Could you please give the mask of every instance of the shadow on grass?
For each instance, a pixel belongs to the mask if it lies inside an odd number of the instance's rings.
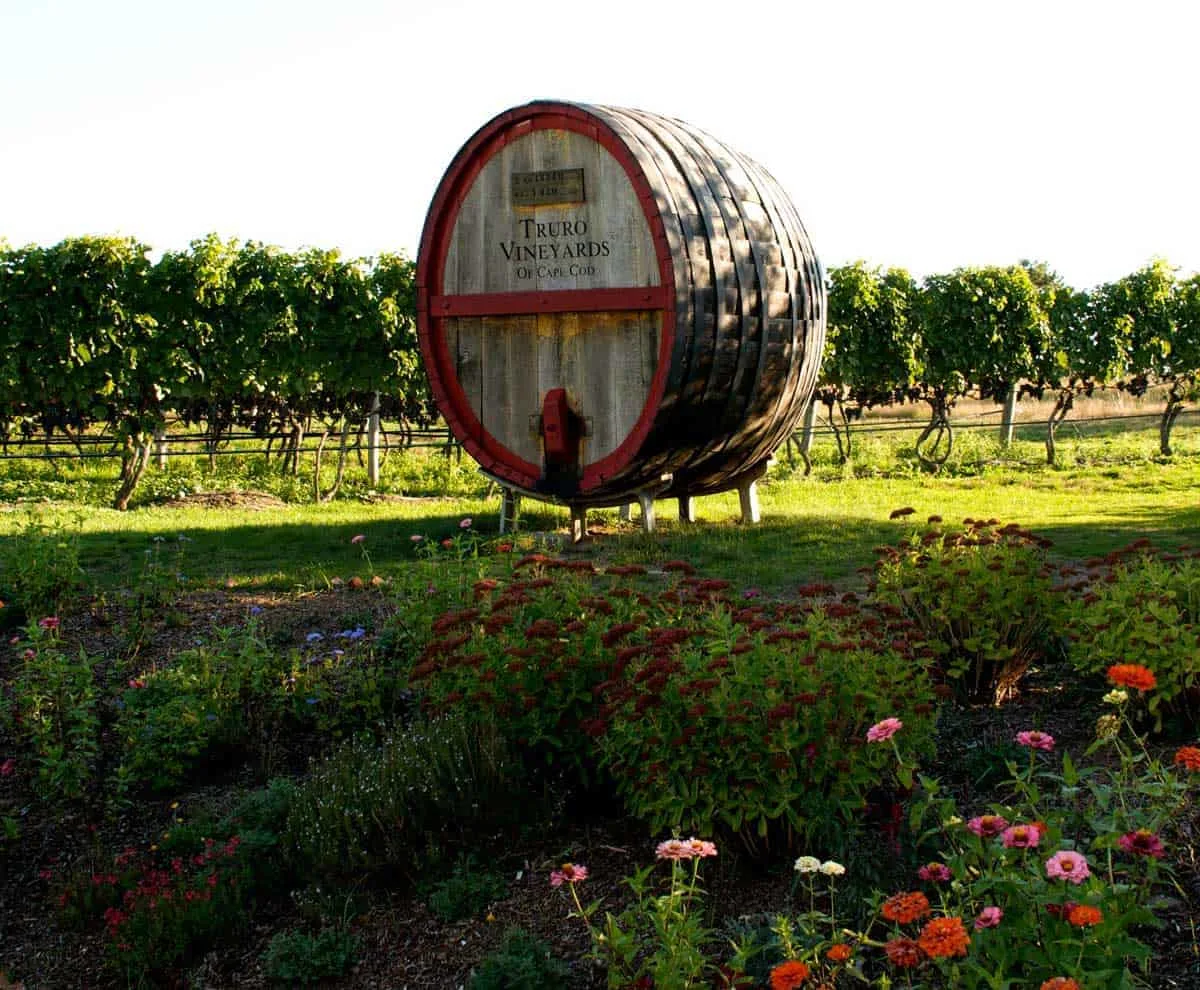
[[[135,586],[149,559],[170,573],[183,573],[188,587],[234,585],[276,591],[320,589],[336,578],[391,576],[424,561],[413,536],[435,542],[463,535],[461,512],[449,513],[435,502],[421,519],[401,518],[380,505],[378,517],[334,522],[233,518],[225,525],[184,525],[166,535],[159,519],[154,527],[88,532],[79,535],[81,560],[89,584],[101,591]],[[659,563],[684,558],[710,576],[726,578],[741,588],[756,587],[768,593],[788,593],[801,584],[821,579],[855,587],[862,584],[861,570],[875,563],[874,547],[901,541],[924,527],[924,516],[890,520],[833,512],[778,515],[750,527],[730,519],[685,525],[665,517],[654,535],[643,535],[635,524],[617,524],[615,512],[594,515],[600,534],[579,552],[605,561]],[[1128,505],[1109,518],[1076,523],[1032,524],[1035,531],[1055,542],[1052,556],[1061,560],[1101,555],[1145,536],[1164,547],[1200,542],[1200,507],[1158,508]],[[565,533],[567,516],[562,508],[527,504],[522,511],[516,551],[532,548],[535,533]],[[472,515],[474,531],[495,543],[499,516],[493,510]],[[498,562],[496,556],[480,559],[482,568]],[[359,545],[350,541],[359,534],[365,538]]]

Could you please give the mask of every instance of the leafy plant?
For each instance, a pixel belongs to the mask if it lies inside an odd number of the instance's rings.
[[[143,853],[130,846],[115,856],[108,865],[66,878],[57,895],[57,907],[65,922],[86,926],[103,924],[106,962],[132,982],[144,981],[195,956],[244,922],[249,906],[249,886],[246,882],[249,856],[238,834],[220,842],[210,838],[186,855],[165,856],[153,847]]]
[[[118,709],[117,730],[125,749],[117,776],[123,788],[136,781],[157,790],[175,786],[197,762],[225,753],[248,753],[256,758],[268,773],[280,762],[285,740],[306,729],[334,740],[381,719],[402,704],[399,669],[373,664],[369,653],[356,646],[366,633],[360,628],[334,634],[335,650],[322,645],[323,633],[310,633],[309,652],[277,650],[268,643],[253,618],[245,627],[215,630],[211,643],[178,653],[168,665],[130,678]]]
[[[491,904],[504,897],[506,890],[505,880],[502,876],[494,872],[480,868],[471,857],[460,857],[450,875],[435,882],[428,896],[427,902],[430,909],[437,917],[447,921],[457,921],[480,914]]]
[[[49,616],[29,625],[24,638],[15,644],[19,657],[16,675],[12,682],[11,718],[16,737],[24,741],[31,751],[36,765],[40,793],[49,800],[68,800],[81,798],[94,775],[100,742],[99,700],[93,670],[94,662],[82,648],[74,659],[60,647],[58,617]]]
[[[700,904],[703,892],[699,885],[699,860],[718,854],[714,844],[706,841],[673,839],[657,845],[657,860],[670,862],[670,878],[664,893],[658,895],[659,886],[654,877],[657,863],[639,870],[625,880],[633,896],[632,903],[617,915],[606,912],[603,921],[598,920],[599,902],[583,905],[577,887],[589,877],[587,867],[568,863],[551,874],[551,885],[566,888],[575,911],[570,915],[583,921],[591,935],[593,957],[607,969],[608,987],[652,986],[664,990],[679,990],[711,986],[707,978],[716,970],[705,949],[713,934],[705,925]]]
[[[568,985],[569,968],[565,963],[553,956],[548,945],[519,927],[507,930],[499,948],[488,955],[472,975],[468,985],[469,990],[564,990]]]
[[[363,869],[374,870],[389,868],[414,875],[424,866],[441,858],[446,849],[474,834],[518,821],[532,813],[529,795],[518,789],[523,775],[494,727],[455,718],[441,718],[388,732],[378,745],[364,739],[350,740],[313,765],[308,778],[298,787],[288,820],[287,838],[290,848],[319,875],[344,876]]]
[[[0,541],[0,630],[10,629],[33,619],[56,614],[79,588],[82,571],[79,565],[79,528],[69,528],[60,520],[44,521],[32,513],[25,519],[16,533]]]
[[[1159,730],[1169,722],[1176,731],[1188,731],[1200,723],[1200,673],[1195,662],[1200,653],[1200,557],[1181,557],[1171,554],[1154,555],[1144,544],[1110,558],[1071,599],[1066,629],[1071,640],[1070,660],[1077,670],[1093,674],[1134,657],[1154,674],[1155,684],[1147,691],[1148,710]]]
[[[631,575],[618,566],[599,576],[589,561],[567,563],[534,553],[517,562],[512,581],[484,578],[474,585],[475,604],[446,612],[432,622],[431,635],[411,671],[410,684],[421,694],[424,707],[433,713],[460,712],[464,718],[493,719],[509,739],[543,763],[569,767],[577,778],[586,780],[595,770],[595,746],[592,736],[596,703],[592,692],[611,675],[617,662],[613,645],[638,615],[644,623],[667,618],[665,607],[627,586]]]
[[[278,933],[272,939],[263,957],[264,970],[269,980],[280,983],[306,986],[328,978],[336,978],[345,975],[355,963],[360,947],[360,939],[355,935],[339,927],[323,929],[315,935],[299,930]]]
[[[901,611],[915,622],[921,639],[936,658],[943,674],[963,702],[1001,702],[1013,695],[1030,664],[1052,653],[1055,609],[1050,570],[1044,557],[1048,542],[1013,524],[1001,527],[995,521],[967,520],[963,532],[934,525],[895,548],[883,548],[875,570],[874,599]]]
[[[603,760],[628,810],[655,830],[726,827],[758,854],[834,836],[863,822],[865,812],[888,822],[891,809],[912,784],[911,770],[892,774],[890,757],[868,743],[868,728],[885,716],[902,716],[906,730],[900,741],[911,767],[918,755],[931,753],[933,693],[922,661],[910,654],[901,629],[854,603],[760,605],[731,612],[721,607],[692,613],[688,623],[631,633],[620,645],[625,671],[595,689],[601,705],[595,726]]]

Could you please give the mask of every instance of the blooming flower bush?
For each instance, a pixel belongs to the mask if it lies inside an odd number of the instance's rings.
[[[1164,876],[1161,863],[1166,850],[1161,831],[1187,802],[1193,754],[1176,755],[1175,770],[1145,752],[1125,709],[1127,698],[1115,699],[1121,732],[1100,737],[1093,747],[1113,750],[1108,763],[1081,769],[1044,733],[1028,729],[1018,735],[1031,754],[1029,764],[1010,763],[1012,802],[963,821],[953,800],[941,797],[936,781],[922,777],[913,813],[921,848],[938,854],[914,876],[924,887],[878,897],[876,914],[862,931],[837,930],[822,913],[811,910],[794,920],[799,930],[792,935],[788,918],[777,923],[788,935],[789,954],[811,968],[819,965],[833,944],[855,943],[878,979],[930,987],[990,988],[1009,985],[1063,987],[1133,987],[1133,971],[1144,969],[1150,950],[1138,937],[1140,928],[1155,923],[1150,908],[1154,891]],[[816,857],[802,857],[795,866],[802,875],[814,875]],[[1137,679],[1137,672],[1117,671],[1116,681]]]
[[[939,666],[960,699],[971,702],[1000,702],[1014,693],[1028,666],[1051,650],[1053,621],[1056,610],[1049,567],[1045,558],[1046,541],[1014,525],[1001,527],[994,521],[966,520],[962,531],[935,524],[896,547],[880,547],[873,592],[879,601],[901,609],[918,625],[921,639],[937,658]]]
[[[870,791],[896,797],[912,783],[910,766],[931,751],[933,692],[921,662],[910,655],[886,616],[839,603],[838,607],[807,605],[694,613],[686,626],[629,633],[626,650],[631,662],[622,675],[598,686],[601,756],[629,810],[655,829],[724,827],[738,835],[749,850],[792,849],[861,822]],[[906,754],[899,765],[894,757],[896,744]],[[878,719],[894,710],[905,716]]]
[[[235,927],[245,915],[249,864],[241,852],[242,839],[236,834],[223,841],[208,839],[190,855],[166,857],[152,849],[125,848],[107,868],[65,880],[59,886],[56,901],[61,916],[69,922],[85,927],[103,926],[106,963],[125,976],[139,981],[176,965],[211,944],[217,936]]]

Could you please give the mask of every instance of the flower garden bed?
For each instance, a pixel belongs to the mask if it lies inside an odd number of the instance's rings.
[[[427,584],[348,583],[316,600],[173,599],[173,624],[139,628],[136,650],[120,651],[110,630],[130,618],[69,609],[16,629],[5,653],[0,813],[4,820],[1,970],[28,986],[257,985],[334,981],[356,986],[782,986],[1065,987],[1188,986],[1197,964],[1190,928],[1197,871],[1191,855],[1195,673],[1196,559],[1135,549],[1106,559],[1051,568],[1037,535],[989,520],[927,527],[881,555],[864,588],[810,585],[779,601],[696,573],[683,561],[651,567],[508,551],[481,556],[465,535],[429,552],[470,558]]]

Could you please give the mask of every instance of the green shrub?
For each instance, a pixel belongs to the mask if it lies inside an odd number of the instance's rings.
[[[512,758],[494,726],[452,718],[441,718],[392,731],[377,745],[363,738],[349,741],[312,766],[309,777],[298,787],[288,819],[287,839],[291,849],[318,873],[338,877],[361,871],[389,868],[412,874],[426,864],[442,857],[449,846],[494,828],[522,820],[540,807],[523,787],[520,765]]]
[[[378,666],[368,650],[353,648],[349,639],[338,640],[345,648],[332,651],[315,640],[309,651],[272,649],[253,620],[242,629],[217,629],[212,643],[176,654],[169,664],[131,679],[119,702],[117,732],[125,749],[117,778],[122,789],[142,785],[158,791],[177,786],[195,766],[224,752],[252,755],[268,773],[281,762],[283,745],[306,732],[335,740],[382,720],[403,704],[397,668]]]
[[[883,548],[875,570],[874,596],[879,602],[896,607],[912,619],[960,700],[972,703],[999,703],[1013,694],[1031,663],[1056,654],[1053,632],[1056,607],[1051,570],[1045,560],[1046,541],[1012,524],[999,529],[997,522],[966,520],[965,531],[944,530],[934,525],[895,548]]]
[[[434,883],[427,902],[432,913],[446,921],[457,921],[481,914],[488,906],[505,896],[506,886],[504,878],[498,874],[479,868],[472,858],[460,858],[450,875]]]
[[[358,937],[339,928],[326,928],[314,936],[299,930],[280,933],[273,937],[263,957],[265,973],[270,980],[281,983],[307,985],[329,978],[335,978],[345,975],[355,963],[361,942]]]
[[[1076,669],[1090,674],[1103,672],[1110,664],[1141,663],[1155,674],[1156,686],[1145,697],[1157,730],[1171,722],[1176,731],[1188,731],[1200,723],[1200,669],[1196,661],[1200,654],[1200,557],[1155,556],[1139,548],[1131,554],[1116,554],[1094,574],[1091,583],[1070,601],[1067,629],[1071,641],[1070,660]]]
[[[92,660],[82,649],[74,659],[61,647],[58,635],[58,618],[50,616],[30,624],[23,639],[14,644],[19,656],[11,687],[12,699],[5,727],[31,750],[35,762],[40,794],[50,800],[70,800],[82,797],[94,774],[99,751],[100,716]]]
[[[884,618],[843,601],[823,606],[785,604],[693,613],[691,624],[633,631],[621,642],[622,673],[596,688],[602,706],[590,730],[598,737],[603,759],[628,810],[656,831],[711,831],[717,825],[737,834],[751,851],[787,849],[812,842],[827,841],[861,821],[867,804],[893,803],[912,784],[911,767],[915,756],[932,752],[933,691],[925,670]],[[893,741],[907,757],[910,769],[900,777],[887,770],[894,762],[892,746],[870,745],[865,737],[872,724],[889,717],[901,717],[905,728]]]
[[[61,607],[78,591],[83,573],[79,565],[79,534],[77,530],[69,530],[60,522],[44,523],[36,515],[29,515],[17,533],[0,541],[0,630],[14,628],[22,623],[58,614]]]
[[[472,976],[468,985],[469,990],[563,990],[568,984],[569,968],[563,961],[555,958],[546,944],[519,927],[507,931],[499,948],[484,959],[479,968]]]

